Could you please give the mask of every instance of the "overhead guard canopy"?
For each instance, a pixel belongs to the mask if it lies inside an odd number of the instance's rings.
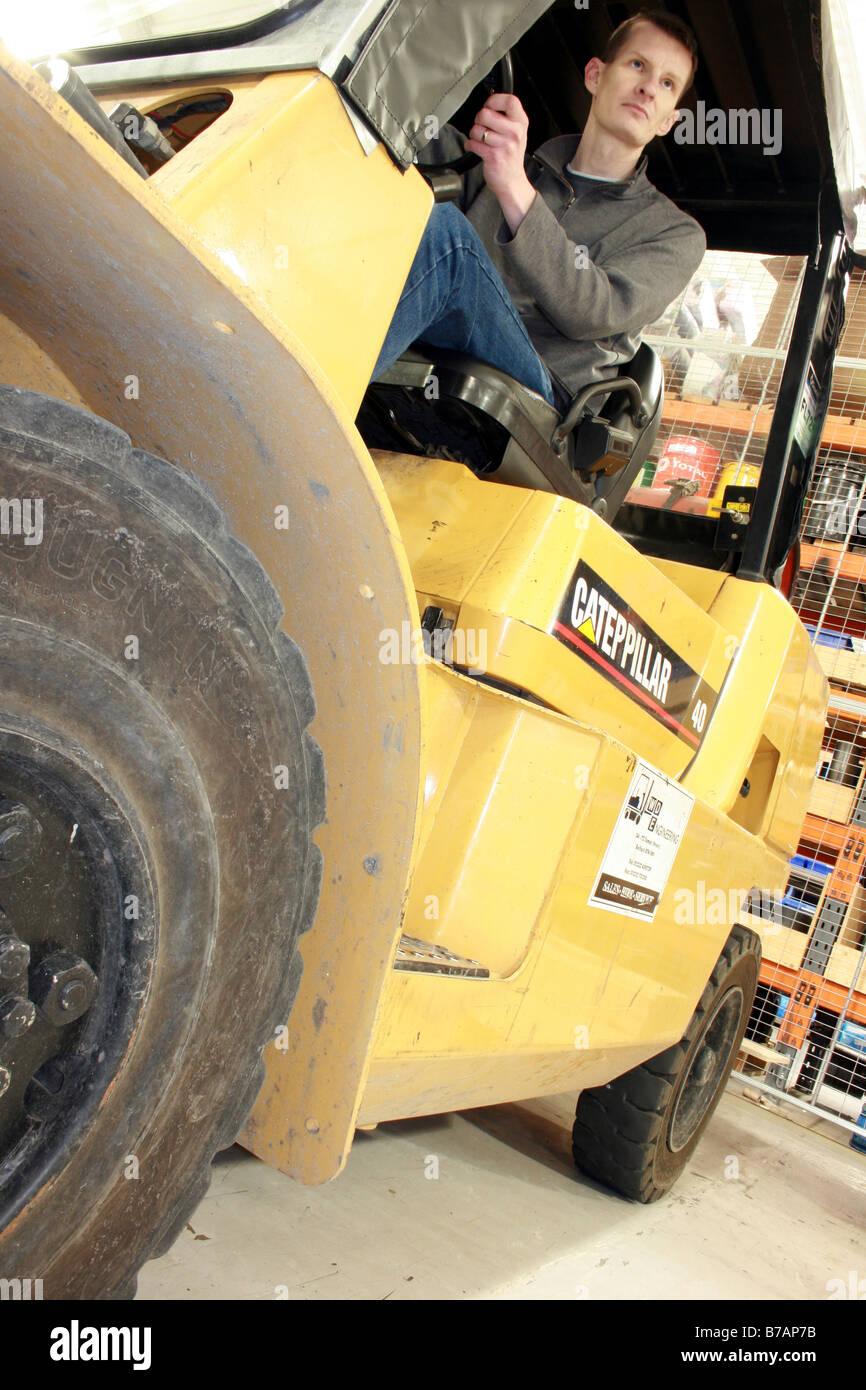
[[[381,19],[342,89],[364,114],[404,169],[430,139],[429,118],[446,123],[491,69],[550,6],[550,0],[491,0],[469,5],[464,0],[395,0]]]

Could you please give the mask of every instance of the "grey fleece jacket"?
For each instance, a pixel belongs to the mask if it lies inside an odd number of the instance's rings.
[[[701,262],[707,243],[702,228],[652,185],[646,175],[646,155],[630,178],[622,183],[588,183],[576,192],[563,170],[575,153],[578,136],[566,135],[548,141],[527,160],[526,173],[539,194],[513,236],[479,168],[465,184],[464,210],[481,237],[507,287],[533,343],[555,381],[570,395],[588,383],[614,375],[618,365],[634,356],[643,330],[658,317],[685,287]]]

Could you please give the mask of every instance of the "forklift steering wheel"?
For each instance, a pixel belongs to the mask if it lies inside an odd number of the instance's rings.
[[[498,61],[487,77],[474,88],[470,98],[478,91],[483,91],[483,101],[479,102],[479,109],[490,95],[496,92],[514,93],[514,78],[512,58],[509,51]],[[417,164],[416,166],[421,174],[428,178],[444,174],[451,171],[463,174],[480,163],[480,157],[470,151],[447,163],[437,164]]]

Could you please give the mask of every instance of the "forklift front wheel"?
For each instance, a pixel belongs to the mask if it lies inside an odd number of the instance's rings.
[[[0,385],[0,496],[6,509],[0,549],[0,1175],[0,1277],[35,1284],[44,1299],[106,1299],[132,1295],[138,1266],[170,1246],[206,1188],[213,1153],[233,1142],[262,1084],[264,1046],[281,1038],[301,972],[298,938],[312,923],[321,877],[321,855],[311,836],[325,811],[322,755],[307,731],[315,705],[302,653],[282,630],[283,605],[258,561],[227,529],[220,506],[186,471],[135,449],[123,431],[74,405]]]
[[[732,929],[682,1040],[678,1044],[605,1085],[580,1094],[573,1131],[573,1156],[579,1169],[630,1199],[651,1203],[668,1191],[686,1167],[720,1099],[744,1035],[758,981],[761,956],[760,939],[753,931],[738,925]]]

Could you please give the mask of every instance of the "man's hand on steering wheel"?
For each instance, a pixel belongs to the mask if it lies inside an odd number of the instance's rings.
[[[467,152],[478,155],[483,163],[485,181],[499,202],[506,220],[513,235],[534,201],[536,193],[526,175],[524,168],[528,130],[528,118],[519,99],[514,94],[494,92],[477,114],[465,147]]]

